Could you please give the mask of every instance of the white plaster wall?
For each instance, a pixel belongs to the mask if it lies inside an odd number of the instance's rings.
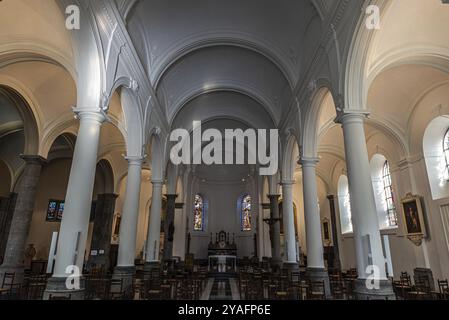
[[[229,183],[223,182],[215,183],[201,182],[199,185],[199,193],[207,200],[209,205],[207,214],[205,232],[197,232],[193,231],[193,207],[192,203],[188,204],[186,208],[189,216],[189,231],[191,234],[191,244],[190,251],[199,259],[207,259],[208,247],[210,240],[210,235],[212,232],[215,242],[215,234],[223,231],[230,233],[231,241],[234,233],[238,251],[237,253],[239,257],[250,257],[254,255],[254,246],[253,238],[257,224],[257,220],[256,207],[253,202],[253,213],[252,217],[253,231],[249,232],[242,232],[239,215],[237,211],[237,203],[239,198],[244,194],[248,193],[252,195],[251,188],[247,183]],[[256,197],[252,196],[253,200]]]
[[[59,231],[60,223],[54,222],[46,222],[46,216],[48,203],[50,199],[65,200],[67,186],[71,164],[71,160],[67,159],[59,159],[53,161],[43,168],[37,190],[35,205],[29,234],[27,244],[34,244],[37,252],[36,259],[47,260],[51,243],[52,234]],[[93,223],[90,223],[86,248],[86,256],[89,251],[93,228]],[[97,195],[105,187],[98,183],[93,194],[94,200]]]

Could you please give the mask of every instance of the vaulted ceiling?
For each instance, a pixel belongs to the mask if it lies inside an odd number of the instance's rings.
[[[23,154],[25,141],[24,126],[24,121],[18,109],[18,105],[21,101],[16,94],[11,92],[0,85],[0,160],[3,160],[5,164],[7,164],[12,174],[12,170],[21,166],[21,159],[15,155]]]
[[[8,135],[19,131],[23,131],[23,121],[16,107],[15,102],[10,93],[1,87],[0,88],[0,110],[3,110],[0,114],[0,139]]]
[[[257,112],[253,116],[266,120],[264,127],[275,127],[286,114],[294,100],[293,92],[301,78],[307,55],[320,37],[323,11],[327,10],[329,5],[324,5],[321,1],[261,0],[231,0],[227,1],[211,0],[200,0],[193,2],[178,0],[147,0],[138,2],[128,16],[128,30],[142,62],[155,89],[160,102],[165,108],[168,121],[172,124],[183,107],[192,107],[200,96],[221,92],[221,105],[240,103],[234,106],[233,117],[244,117],[241,113],[249,105],[258,104]],[[211,114],[202,112],[201,118],[210,118]],[[212,112],[215,107],[211,105],[208,110]],[[243,96],[236,100],[236,95]]]

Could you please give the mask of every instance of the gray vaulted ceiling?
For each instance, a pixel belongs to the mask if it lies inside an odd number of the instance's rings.
[[[199,0],[195,1],[173,0],[147,0],[138,2],[128,16],[128,30],[149,77],[165,110],[168,121],[178,123],[175,118],[183,108],[204,109],[200,117],[209,118],[213,116],[215,109],[228,105],[234,117],[248,117],[247,107],[254,111],[255,122],[266,127],[277,126],[285,115],[294,101],[293,92],[301,78],[306,56],[319,38],[321,30],[321,17],[316,5],[320,1],[264,0]],[[210,95],[219,91],[221,102],[216,99],[208,99],[214,103],[208,110],[194,105],[205,101],[198,98],[203,95]],[[236,100],[236,95],[242,96]]]

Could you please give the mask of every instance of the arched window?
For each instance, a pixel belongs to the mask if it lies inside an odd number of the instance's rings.
[[[346,216],[347,228],[349,232],[352,232],[353,230],[352,217],[350,193],[349,192],[349,188],[347,188],[346,192],[344,195],[343,201],[343,205],[346,211]]]
[[[338,187],[338,200],[340,212],[341,232],[344,234],[352,233],[353,231],[352,217],[350,197],[348,180],[346,176],[342,175],[339,180]]]
[[[196,196],[195,194],[194,205],[194,231],[204,231],[204,218],[205,220],[204,203],[203,198],[201,195],[197,194]]]
[[[392,184],[392,180],[391,176],[390,167],[388,161],[385,161],[382,173],[382,177],[386,207],[386,212],[388,221],[387,222],[390,227],[394,227],[397,226],[397,215],[394,194]]]
[[[389,162],[385,156],[381,154],[374,154],[370,162],[371,176],[378,218],[379,225],[379,229],[382,230],[397,228],[397,215],[396,202]]]
[[[250,195],[246,194],[244,194],[237,199],[236,208],[236,212],[238,217],[238,221],[240,221],[240,227],[242,232],[249,232],[253,230],[252,225],[252,199]]]
[[[448,129],[445,134],[443,141],[443,151],[445,158],[445,169],[446,177],[449,177],[449,129]]]
[[[251,208],[251,196],[247,195],[243,197],[241,205],[241,223],[242,231],[251,231],[252,229]]]
[[[433,200],[443,199],[449,197],[449,117],[445,116],[440,116],[435,118],[427,125],[422,142],[423,142],[423,149],[429,184],[430,184],[431,195]]]

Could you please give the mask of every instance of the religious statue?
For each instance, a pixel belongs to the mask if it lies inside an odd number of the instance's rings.
[[[29,244],[25,251],[25,269],[31,269],[31,265],[33,260],[37,253],[36,248],[35,250],[34,244]]]

